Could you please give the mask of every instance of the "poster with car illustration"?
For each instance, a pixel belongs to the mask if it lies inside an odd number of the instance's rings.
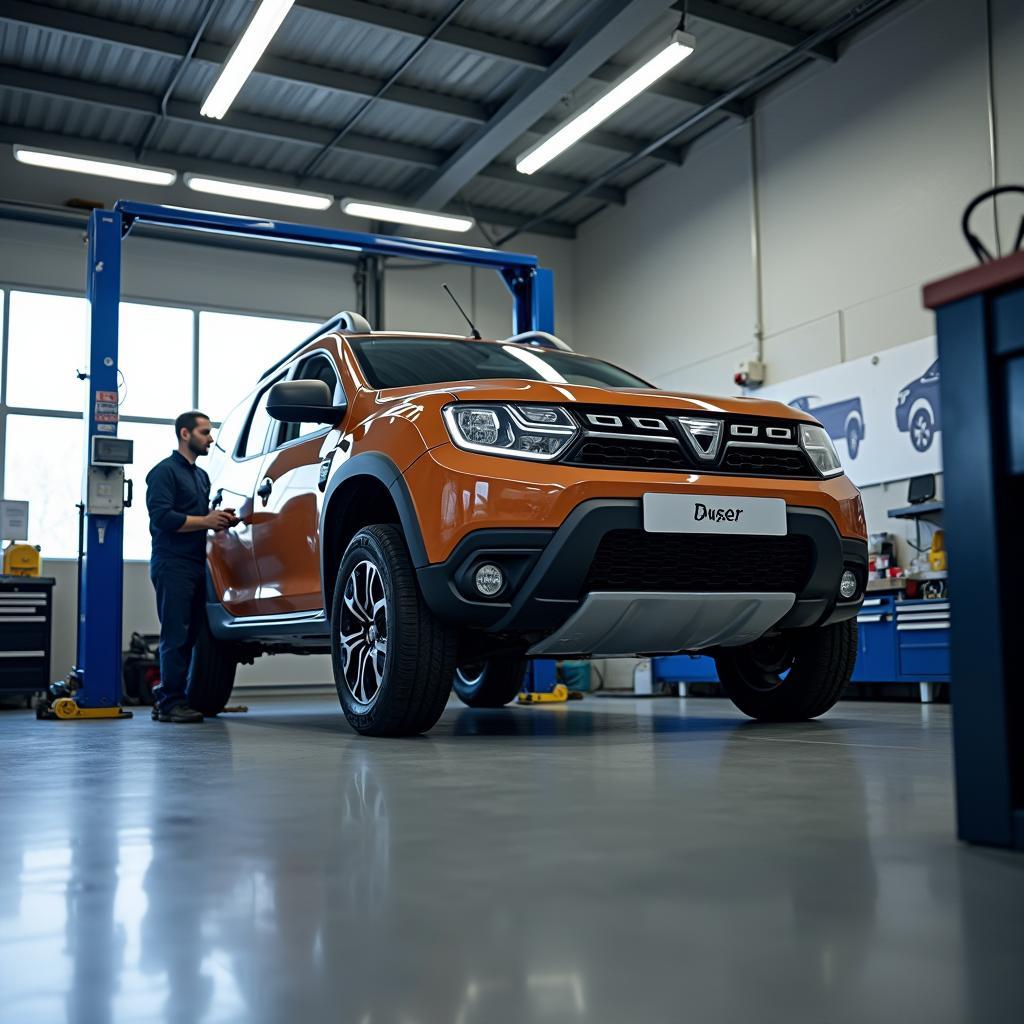
[[[860,487],[922,474],[941,471],[941,415],[939,393],[940,374],[934,337],[928,337],[777,384],[769,384],[757,390],[757,396],[780,400],[817,418],[832,438],[848,475]]]

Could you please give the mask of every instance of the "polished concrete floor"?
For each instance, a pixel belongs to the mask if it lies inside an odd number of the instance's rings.
[[[363,740],[350,733],[332,697],[253,700],[250,712],[188,728],[159,725],[144,717],[121,723],[37,723],[27,712],[0,712],[0,1019],[4,1024],[256,1022],[390,1024],[521,1024],[582,1021],[719,1023],[1024,1022],[1024,857],[959,845],[953,838],[949,708],[843,703],[821,722],[795,726],[751,726],[723,700],[590,699],[572,705],[473,712],[453,704],[430,737],[403,741]]]

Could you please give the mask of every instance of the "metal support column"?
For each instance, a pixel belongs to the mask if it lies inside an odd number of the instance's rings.
[[[77,661],[80,687],[74,696],[77,704],[84,708],[118,707],[122,692],[121,669],[123,573],[123,516],[86,516],[85,551],[82,566]],[[116,434],[117,425],[97,419],[99,412],[118,391],[118,327],[120,292],[122,224],[120,213],[98,210],[90,218],[86,292],[90,307],[91,338],[84,418],[83,503],[86,499],[91,438],[98,433]]]
[[[553,271],[546,268],[533,268],[512,267],[501,270],[502,277],[513,298],[513,334],[536,330],[554,333],[554,292]]]

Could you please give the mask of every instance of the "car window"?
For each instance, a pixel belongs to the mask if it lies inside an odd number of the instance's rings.
[[[326,383],[333,398],[337,398],[340,382],[332,360],[319,354],[304,359],[296,371],[293,380],[318,380]],[[286,423],[282,422],[278,431],[277,445],[279,446],[325,428],[324,423]]]
[[[651,388],[649,383],[613,365],[593,358],[514,343],[494,344],[427,338],[349,339],[371,386],[377,389],[457,381],[489,379],[523,379],[606,387]]]
[[[237,452],[237,458],[246,458],[262,453],[265,449],[265,444],[270,425],[274,422],[267,412],[267,401],[271,387],[282,379],[280,375],[262,390],[256,399],[245,430],[240,440]]]

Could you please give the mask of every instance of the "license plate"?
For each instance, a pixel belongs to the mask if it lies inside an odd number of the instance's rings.
[[[646,531],[660,533],[697,533],[706,534],[782,536],[787,534],[786,505],[782,498],[743,497],[657,493],[646,493],[643,498],[644,527]]]

